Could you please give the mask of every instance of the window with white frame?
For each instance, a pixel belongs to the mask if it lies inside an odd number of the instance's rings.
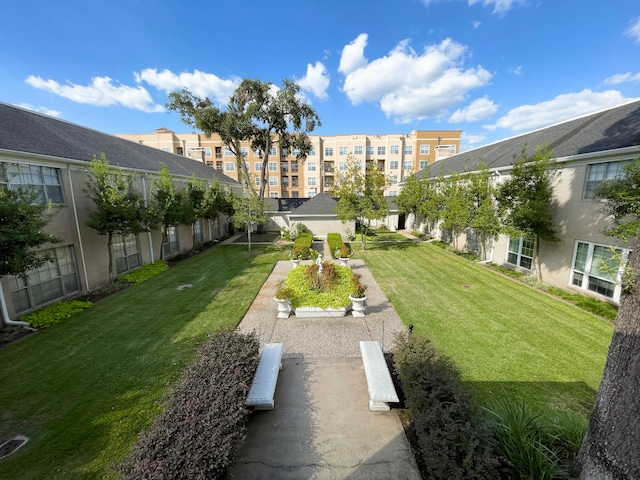
[[[325,147],[324,152],[325,156],[333,156],[333,148],[331,147]]]
[[[396,185],[398,182],[398,176],[396,175],[392,175],[389,177],[389,181],[391,185]]]
[[[354,155],[362,155],[363,151],[361,144],[360,146],[354,146]]]
[[[311,156],[315,156],[316,154],[316,147],[314,146],[312,146],[310,151],[308,155]]]
[[[270,198],[278,198],[278,192],[270,192],[269,194]]]
[[[256,186],[260,186],[261,184],[261,178],[259,177],[255,177],[254,179],[254,183]]]
[[[571,284],[585,290],[591,291],[618,301],[620,296],[620,289],[621,271],[628,258],[629,250],[611,246],[595,244],[588,242],[576,241],[575,249],[573,258]]]
[[[268,170],[271,171],[275,172],[278,171],[277,162],[268,162]]]
[[[532,270],[535,243],[535,239],[530,237],[518,237],[514,238],[509,238],[509,241],[507,257],[507,263],[530,270]]]
[[[316,184],[316,178],[314,177],[309,177],[307,180],[308,187],[309,186],[315,186]]]
[[[225,162],[225,170],[230,171],[235,171],[235,163],[233,162]]]
[[[403,161],[403,169],[406,170],[411,170],[413,167],[413,161],[411,160],[407,160]]]
[[[254,156],[261,158],[263,155],[262,156],[262,151],[258,148],[253,150]]]
[[[344,156],[348,154],[348,147],[344,146],[340,146],[339,149],[339,155]]]
[[[205,147],[205,156],[207,157],[211,157],[212,155],[212,148],[210,147]]]
[[[623,162],[615,161],[617,162],[612,162],[593,164],[588,165],[586,185],[585,184],[584,197],[586,199],[592,199],[597,198],[595,192],[602,182],[608,180],[613,180],[620,177],[623,173]]]
[[[269,182],[269,186],[278,186],[278,178],[276,177],[269,177],[268,182]]]
[[[269,154],[270,156],[274,155],[273,156],[277,155],[277,148],[272,146],[269,150]]]
[[[369,155],[374,155],[374,147],[372,146],[366,146],[366,155],[371,156]]]
[[[378,146],[377,149],[377,154],[380,155],[385,155],[386,149],[386,147],[384,146]]]
[[[171,255],[179,252],[179,247],[178,232],[176,226],[171,226],[167,228],[165,241],[163,245],[164,252],[165,258]]]
[[[398,196],[398,191],[392,190],[388,192],[388,195],[392,197],[394,197]]]
[[[204,241],[204,234],[203,223],[202,219],[198,219],[193,225],[193,231],[194,241],[196,245],[201,245]]]
[[[228,148],[230,147],[225,146],[224,149],[224,156],[234,156],[233,152]]]
[[[342,171],[346,171],[348,167],[348,163],[346,162],[339,162],[339,170]]]
[[[397,160],[392,160],[388,163],[390,163],[390,169],[398,169],[399,165],[399,161]]]
[[[165,152],[172,152],[172,148],[170,147],[162,147],[161,150]]]
[[[393,146],[390,146],[390,154],[395,155],[399,154],[399,146],[395,145],[391,145]]]
[[[25,188],[34,190],[42,201],[50,201],[57,204],[64,203],[63,191],[61,179],[60,169],[56,168],[32,165],[27,165],[8,163],[2,163],[0,166],[0,186],[4,185],[12,190],[20,188]]]
[[[254,162],[254,170],[257,172],[261,172],[262,170],[263,165],[262,162]]]
[[[316,162],[307,162],[307,170],[310,171],[316,171]]]
[[[243,157],[248,157],[249,155],[249,148],[247,147],[240,147],[240,152]]]
[[[428,167],[429,163],[428,160],[420,160],[419,163],[419,169],[422,170]]]
[[[411,155],[413,153],[413,149],[411,145],[405,145],[404,148],[404,154]]]
[[[79,285],[74,255],[73,246],[65,246],[46,251],[51,257],[49,261],[37,268],[28,271],[24,277],[18,276],[8,277],[13,303],[16,313],[20,313],[61,298],[79,290]]]
[[[141,260],[140,256],[138,239],[136,235],[114,235],[112,240],[113,244],[113,250],[116,263],[116,271],[119,274],[129,271],[141,265]]]
[[[423,155],[428,155],[430,152],[430,145],[428,144],[422,144],[424,145],[420,145],[420,154]]]

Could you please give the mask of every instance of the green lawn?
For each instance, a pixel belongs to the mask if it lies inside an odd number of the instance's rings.
[[[415,331],[428,335],[439,351],[451,357],[462,370],[464,380],[482,402],[500,396],[522,397],[535,408],[570,409],[587,414],[592,407],[603,369],[612,333],[611,324],[556,299],[433,245],[422,243],[370,245],[366,251],[358,253],[365,261],[405,324],[414,324]]]
[[[282,253],[275,249],[256,246],[248,253],[246,245],[218,246],[190,259],[146,282],[126,290],[61,323],[0,351],[0,439],[7,439],[17,434],[25,434],[31,439],[16,455],[0,462],[0,479],[45,479],[102,478],[114,476],[109,466],[126,454],[140,431],[158,412],[169,382],[176,378],[193,356],[195,346],[206,334],[228,325],[237,325]],[[176,290],[182,284],[193,284],[192,289]]]

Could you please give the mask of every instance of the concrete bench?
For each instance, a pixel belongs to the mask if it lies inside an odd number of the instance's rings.
[[[246,406],[252,407],[256,410],[274,410],[274,397],[278,374],[282,367],[283,343],[264,344],[263,349],[257,369],[245,403]]]
[[[369,411],[389,411],[390,409],[388,402],[400,402],[386,363],[382,349],[379,343],[375,341],[360,341],[360,348],[370,397],[369,406]]]

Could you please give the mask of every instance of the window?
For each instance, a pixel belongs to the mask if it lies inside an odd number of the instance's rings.
[[[268,162],[268,170],[270,171],[274,171],[274,172],[278,170],[277,166],[277,162]]]
[[[397,197],[398,195],[398,191],[392,190],[390,191],[389,192],[389,196],[392,197]]]
[[[573,260],[571,284],[585,290],[588,290],[619,301],[620,291],[619,283],[621,266],[627,261],[629,250],[577,241]]]
[[[227,147],[225,145],[224,150],[224,156],[234,156],[234,155],[231,150]]]
[[[211,157],[212,155],[212,151],[211,147],[206,147],[205,150],[205,156],[207,157]]]
[[[260,186],[261,184],[261,178],[259,177],[255,177],[254,179],[254,183],[256,186]]]
[[[404,162],[403,160],[403,169],[406,170],[411,170],[413,167],[413,161],[409,160],[405,160]]]
[[[262,158],[262,151],[259,149],[255,149],[254,151],[253,149],[254,156],[261,158]]]
[[[215,157],[218,158],[222,158],[222,151],[221,147],[215,147]]]
[[[171,255],[179,252],[179,245],[177,228],[174,226],[170,226],[172,227],[168,227],[166,234],[165,242],[163,245],[165,258]]]
[[[314,146],[312,146],[310,152],[309,151],[309,156],[315,156],[316,154],[316,147]]]
[[[592,199],[596,198],[595,192],[601,183],[606,180],[612,180],[617,178],[623,174],[623,166],[622,162],[609,162],[607,163],[601,163],[588,165],[587,178],[584,194],[584,198],[588,199]]]
[[[307,170],[310,171],[316,171],[316,162],[307,162]]]
[[[390,146],[390,154],[399,154],[399,146],[395,145],[391,145],[393,146]]]
[[[225,170],[230,171],[235,171],[235,163],[233,162],[225,162]]]
[[[404,154],[411,155],[412,155],[413,151],[412,146],[410,145],[405,145],[404,148]]]
[[[137,236],[133,235],[115,235],[113,238],[113,248],[116,264],[116,271],[119,274],[129,271],[141,265],[141,260],[140,256]]]
[[[262,166],[263,166],[262,162],[254,162],[254,170],[257,172],[261,172],[262,170]]]
[[[428,155],[430,152],[430,145],[426,144],[427,145],[422,144],[424,145],[420,145],[420,154],[423,155]]]
[[[288,150],[286,148],[282,148],[284,149],[281,149],[281,156],[282,158],[286,158],[288,155]]]
[[[397,160],[391,160],[390,163],[390,169],[398,169],[399,163]]]
[[[270,147],[269,151],[269,155],[274,155],[274,157],[277,153],[277,148],[275,147]]]
[[[165,152],[172,152],[172,151],[171,147],[162,147],[161,150]]]
[[[331,147],[325,147],[324,152],[325,156],[333,156],[333,148]]]
[[[278,186],[278,178],[276,177],[269,177],[268,182],[269,186]]]
[[[311,177],[306,180],[308,180],[307,183],[309,186],[315,186],[316,184],[316,179],[315,177]]]
[[[278,192],[270,192],[269,194],[270,198],[278,198]]]
[[[354,155],[362,155],[363,152],[362,147],[363,146],[354,146]]]
[[[41,200],[48,201],[58,204],[64,203],[62,184],[60,178],[60,169],[55,168],[31,165],[23,165],[4,163],[0,165],[0,185],[5,184],[11,189],[24,188],[32,188],[38,195]]]
[[[240,154],[244,157],[248,157],[249,153],[249,148],[247,147],[240,147]]]
[[[193,231],[194,241],[196,245],[199,245],[203,243],[204,239],[203,228],[203,224],[201,219],[198,219],[193,225]]]
[[[374,155],[374,147],[372,146],[367,146],[366,149],[366,155],[371,156],[369,155]]]
[[[389,178],[390,184],[392,185],[396,185],[398,183],[398,179],[397,175],[391,175]]]
[[[344,156],[348,154],[348,147],[344,146],[340,146],[339,149],[339,155]]]
[[[420,160],[419,165],[419,169],[422,170],[428,167],[429,163],[428,160]]]
[[[386,147],[384,146],[378,146],[377,149],[377,154],[380,155],[385,155],[386,149]]]
[[[14,276],[8,278],[14,307],[17,313],[21,313],[70,294],[79,290],[79,285],[76,270],[73,248],[72,246],[65,246],[56,248],[48,251],[52,256],[51,260],[38,268],[28,271],[25,277]]]
[[[532,268],[534,247],[535,242],[534,238],[520,237],[518,238],[509,238],[509,243],[507,259],[507,263],[521,267],[529,270]]]
[[[348,167],[348,166],[347,162],[339,162],[339,170],[342,171],[346,171]]]

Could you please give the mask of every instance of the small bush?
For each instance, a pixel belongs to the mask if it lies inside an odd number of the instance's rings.
[[[418,441],[419,451],[427,478],[458,479],[487,479],[500,478],[497,469],[499,462],[495,450],[491,431],[486,422],[462,386],[459,371],[451,360],[438,354],[427,340],[414,335],[410,340],[404,335],[397,335],[394,353],[394,367],[399,377]]]
[[[165,408],[136,444],[132,452],[116,469],[124,479],[221,479],[232,462],[246,435],[248,411],[244,404],[258,361],[258,340],[255,334],[244,335],[228,330],[223,330],[204,343],[199,350],[195,363],[189,367],[173,390]]]
[[[298,235],[298,236],[294,241],[294,246],[299,245],[305,246],[309,248],[311,248],[313,241],[313,235],[310,233],[302,233]]]
[[[327,280],[318,277],[318,265],[314,264],[292,269],[287,276],[286,285],[292,292],[291,305],[295,308],[302,306],[310,306],[322,308],[341,308],[351,304],[349,297],[353,290],[353,273],[350,268],[333,264],[329,262],[323,262],[323,277],[326,271]],[[332,288],[323,288],[330,283],[332,284]]]
[[[59,301],[45,307],[36,311],[23,316],[19,319],[30,323],[35,328],[46,328],[59,322],[67,318],[92,306],[92,302],[80,300],[74,300],[70,301]]]
[[[139,284],[155,276],[169,268],[166,262],[161,260],[159,260],[151,264],[144,265],[128,273],[118,277],[118,279],[129,284]]]

